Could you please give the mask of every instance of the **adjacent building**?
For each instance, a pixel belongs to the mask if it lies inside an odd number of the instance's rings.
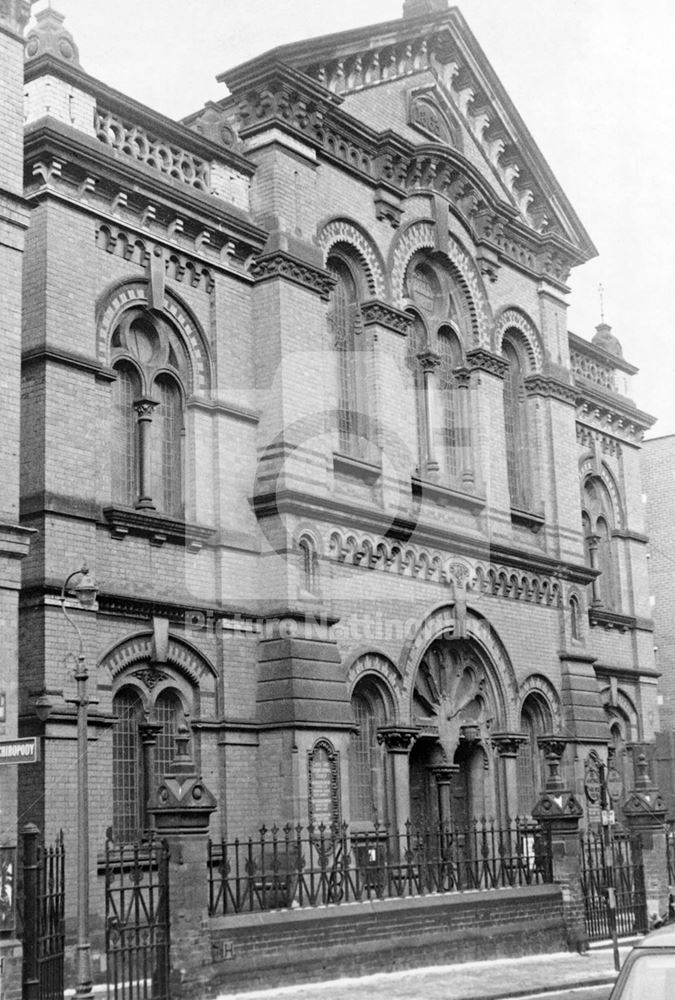
[[[26,38],[24,207],[30,214],[24,268],[21,522],[36,534],[24,566],[21,602],[21,725],[42,741],[42,761],[24,769],[19,808],[49,835],[73,828],[75,795],[74,631],[63,618],[58,596],[66,576],[86,561],[100,586],[96,610],[67,609],[80,629],[96,692],[89,729],[93,866],[107,835],[126,841],[148,826],[147,797],[172,760],[178,728],[186,726],[197,767],[219,803],[210,826],[216,836],[245,837],[264,825],[347,822],[353,830],[530,814],[546,778],[540,737],[562,739],[564,780],[585,804],[587,824],[600,820],[588,777],[610,754],[627,787],[632,781],[625,746],[652,740],[659,721],[638,453],[651,419],[629,399],[630,366],[606,323],[590,341],[567,332],[567,276],[596,250],[458,9],[437,0],[406,0],[402,19],[282,47],[221,74],[230,95],[176,123],[91,77],[59,13],[44,9]]]

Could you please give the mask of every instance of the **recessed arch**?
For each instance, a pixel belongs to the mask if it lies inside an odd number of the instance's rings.
[[[140,631],[116,644],[103,655],[99,661],[98,668],[106,671],[114,684],[122,673],[139,664],[152,662],[154,658],[153,633],[149,631]],[[190,684],[196,687],[214,687],[217,671],[211,662],[194,646],[185,639],[169,635],[167,663],[183,675]]]
[[[513,340],[521,344],[527,361],[528,373],[537,373],[542,371],[544,355],[540,334],[535,324],[523,310],[509,305],[500,310],[495,317],[494,338],[494,352],[501,355],[504,338],[508,333]]]
[[[405,279],[409,264],[414,255],[424,250],[430,251],[446,261],[452,275],[466,297],[468,310],[471,318],[471,346],[490,349],[491,312],[481,277],[471,256],[451,233],[448,238],[447,249],[443,254],[437,248],[438,241],[435,221],[419,220],[412,223],[397,236],[392,248],[389,261],[393,301],[400,309],[406,306]]]
[[[191,310],[174,291],[166,289],[164,300],[164,308],[157,313],[171,323],[184,344],[189,370],[189,388],[192,393],[209,395],[213,384],[213,373],[209,347],[200,325]],[[103,364],[109,365],[111,353],[111,338],[124,312],[135,307],[148,309],[148,280],[127,280],[112,284],[99,298],[96,309],[97,339],[97,356]]]
[[[335,247],[342,243],[358,258],[363,268],[367,288],[371,296],[382,299],[386,297],[385,271],[382,259],[372,240],[360,226],[348,219],[341,218],[331,220],[321,227],[318,236],[318,243],[324,255],[324,261],[327,261]]]

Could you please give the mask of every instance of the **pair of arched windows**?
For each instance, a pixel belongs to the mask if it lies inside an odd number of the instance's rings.
[[[593,605],[610,610],[618,610],[620,606],[620,591],[616,548],[613,532],[615,524],[615,513],[608,489],[599,476],[590,476],[584,482],[582,496],[582,523],[586,560],[589,566],[600,571],[600,575],[591,586]]]
[[[413,259],[407,273],[406,287],[412,321],[408,337],[407,363],[412,379],[416,425],[418,471],[423,475],[437,469],[445,482],[457,487],[470,469],[470,426],[468,402],[462,383],[463,361],[462,338],[467,330],[467,313],[465,299],[444,268],[425,259]],[[431,391],[432,379],[435,384]]]
[[[184,719],[183,703],[177,691],[172,688],[163,688],[153,699],[152,694],[142,697],[138,688],[128,684],[119,690],[113,700],[113,713],[116,717],[112,734],[113,837],[120,842],[129,842],[150,827],[147,807],[148,799],[165,775],[175,755],[177,728]]]
[[[184,483],[185,387],[188,364],[182,343],[167,321],[147,309],[133,308],[124,312],[113,333],[111,343],[112,365],[116,378],[113,385],[112,460],[112,501],[123,506],[158,511],[172,517],[182,517],[184,509]]]

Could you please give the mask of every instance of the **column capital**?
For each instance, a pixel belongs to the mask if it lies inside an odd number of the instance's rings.
[[[459,773],[460,768],[459,765],[453,764],[441,764],[428,768],[438,784],[446,784],[450,782],[455,775]]]
[[[417,357],[424,372],[432,372],[439,366],[441,358],[439,354],[431,350],[426,350],[418,353]]]
[[[526,734],[513,732],[503,732],[499,733],[494,733],[491,737],[491,744],[500,757],[516,757],[519,749],[522,745],[529,742],[529,738]]]
[[[140,421],[141,420],[146,419],[151,419],[155,408],[159,405],[158,401],[152,399],[147,397],[134,401],[133,407]]]
[[[418,732],[418,728],[393,725],[379,728],[376,735],[378,743],[383,744],[389,753],[408,753],[417,738]]]

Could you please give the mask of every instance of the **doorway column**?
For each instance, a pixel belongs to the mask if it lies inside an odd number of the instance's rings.
[[[405,834],[405,824],[410,818],[409,753],[418,733],[416,728],[393,725],[379,728],[377,732],[377,739],[379,743],[384,745],[387,751],[392,780],[393,796],[393,824],[400,834]]]
[[[454,764],[443,764],[431,768],[431,772],[435,779],[438,793],[439,815],[441,824],[445,825],[451,823],[451,785],[453,777],[459,772],[459,766]]]
[[[499,818],[502,826],[506,827],[518,814],[517,759],[519,747],[528,741],[528,737],[521,733],[512,733],[504,732],[493,734],[492,739],[492,745],[496,751],[500,762],[498,777],[498,794]]]

